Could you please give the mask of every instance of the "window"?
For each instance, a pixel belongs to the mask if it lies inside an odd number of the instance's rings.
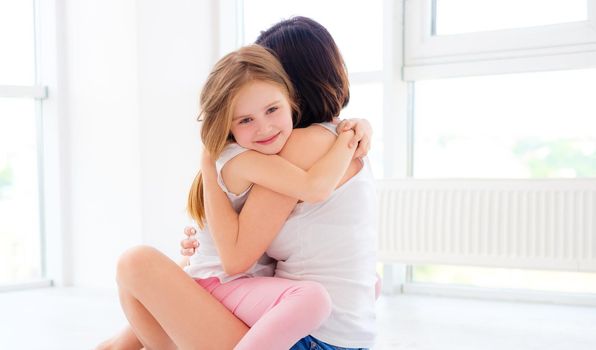
[[[522,290],[547,291],[570,293],[596,293],[596,274],[592,273],[511,269],[507,268],[493,268],[438,265],[421,265],[413,267],[413,282],[458,285],[492,288],[504,288]]]
[[[36,86],[35,14],[33,1],[13,1],[0,2],[0,42],[4,50],[0,58],[0,285],[11,285],[40,279],[43,275],[40,215],[40,190],[39,143],[38,139],[40,120],[40,101],[45,95],[44,89]]]
[[[297,3],[289,4],[282,2],[273,2],[265,0],[245,0],[243,7],[244,12],[243,21],[244,44],[249,44],[255,41],[261,31],[266,29],[283,19],[287,19],[293,16],[304,16],[312,18],[326,27],[332,35],[341,50],[349,70],[352,73],[374,71],[380,71],[382,67],[382,40],[383,36],[382,29],[382,10],[383,2],[379,0],[372,1],[363,6],[360,1],[355,0],[345,1],[338,0],[324,1],[308,0]],[[357,27],[353,23],[358,23]]]
[[[411,175],[418,178],[596,178],[596,136],[590,131],[596,129],[594,118],[596,106],[590,93],[596,89],[596,2],[592,0],[554,1],[510,1],[422,0],[405,3],[405,30],[404,74],[411,87],[412,155]],[[596,273],[564,272],[419,264],[411,267],[410,282],[585,293],[596,293]]]
[[[548,1],[540,0],[503,0],[499,1],[481,0],[436,0],[436,9],[435,26],[437,35],[448,35],[519,28],[574,22],[586,21],[588,17],[587,13],[588,7],[586,0],[552,0]]]
[[[518,178],[556,178],[596,177],[596,135],[591,131],[596,129],[596,107],[590,93],[596,90],[596,69],[573,70],[469,77],[419,81],[415,83],[415,109],[414,177],[448,177],[471,178],[477,177]]]
[[[33,1],[24,1],[10,0],[0,3],[0,36],[3,49],[0,59],[0,76],[2,85],[33,85],[35,81],[35,55],[34,32],[34,16]]]

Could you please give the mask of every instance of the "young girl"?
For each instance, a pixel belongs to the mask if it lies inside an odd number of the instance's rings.
[[[224,57],[216,64],[201,93],[202,125],[201,135],[205,148],[203,159],[217,159],[215,178],[235,209],[240,210],[253,184],[264,186],[278,192],[310,202],[321,201],[331,194],[341,179],[352,159],[355,147],[349,147],[353,135],[352,131],[342,133],[332,149],[306,172],[276,155],[281,150],[292,131],[293,123],[292,114],[297,111],[293,88],[281,65],[269,51],[257,45],[251,45],[240,49]],[[202,201],[202,175],[198,173],[189,196],[189,209],[196,221],[203,229],[199,234],[202,245],[200,250],[194,255],[185,271],[251,328],[237,345],[235,349],[287,349],[319,326],[331,312],[329,296],[323,287],[314,282],[265,277],[273,275],[273,261],[265,256],[261,258],[248,256],[238,259],[231,257],[220,258],[215,244],[205,225],[205,207]],[[170,339],[153,340],[152,336],[135,327],[138,322],[129,318],[135,332],[145,347],[160,347]],[[259,261],[241,274],[237,266],[243,266],[247,258]],[[135,311],[126,312],[127,302],[122,302],[127,316]],[[123,293],[123,283],[119,283]]]

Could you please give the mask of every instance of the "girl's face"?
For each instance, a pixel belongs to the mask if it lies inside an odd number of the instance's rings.
[[[231,128],[231,132],[235,140],[240,146],[266,154],[275,154],[281,151],[292,131],[293,125],[291,108],[285,93],[276,84],[257,80],[249,83],[241,88],[236,97]]]

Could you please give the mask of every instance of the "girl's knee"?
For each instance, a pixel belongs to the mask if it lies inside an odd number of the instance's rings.
[[[309,301],[309,305],[312,305],[312,309],[314,313],[312,316],[323,321],[330,315],[332,307],[332,301],[326,289],[320,284],[315,282],[309,281],[303,281],[302,289],[308,296]]]
[[[117,264],[116,279],[119,285],[121,285],[129,281],[134,277],[138,277],[139,273],[146,269],[144,267],[147,263],[157,252],[157,249],[147,246],[136,246],[125,251],[120,257]]]

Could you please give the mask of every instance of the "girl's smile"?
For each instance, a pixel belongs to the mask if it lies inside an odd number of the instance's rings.
[[[277,138],[280,134],[281,133],[276,133],[276,134],[269,138],[263,140],[257,141],[255,142],[263,145],[267,145],[273,143]]]

